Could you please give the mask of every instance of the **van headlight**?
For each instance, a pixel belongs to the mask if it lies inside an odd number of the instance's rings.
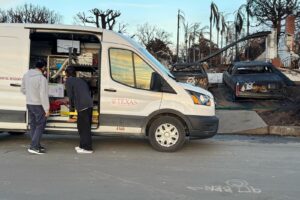
[[[208,95],[200,94],[202,93],[197,93],[192,91],[188,91],[188,92],[190,95],[194,103],[195,104],[200,105],[211,106],[212,104],[211,96],[210,98]]]

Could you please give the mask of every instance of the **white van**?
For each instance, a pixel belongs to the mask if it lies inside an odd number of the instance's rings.
[[[147,137],[154,148],[160,151],[174,151],[182,147],[186,139],[200,139],[212,137],[217,133],[218,125],[218,119],[215,115],[215,102],[211,93],[198,87],[177,82],[172,74],[147,51],[131,39],[115,32],[92,27],[39,24],[0,24],[0,130],[11,132],[25,132],[28,128],[28,117],[26,108],[25,97],[20,91],[20,87],[24,73],[40,59],[47,60],[48,66],[49,93],[51,108],[51,114],[48,120],[46,130],[65,133],[76,132],[76,112],[70,110],[64,87],[65,76],[64,69],[71,64],[76,68],[77,76],[83,78],[89,83],[94,102],[92,133],[96,135],[119,135]]]

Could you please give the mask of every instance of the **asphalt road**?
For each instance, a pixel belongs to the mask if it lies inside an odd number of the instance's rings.
[[[48,148],[47,155],[29,155],[26,151],[28,140],[27,136],[11,136],[5,133],[0,135],[0,200],[57,200],[61,199],[68,200],[102,199],[107,200],[123,200],[174,199],[237,200],[245,199],[254,200],[258,199],[265,200],[299,200],[300,196],[300,138],[261,137],[245,136],[219,136],[206,140],[189,141],[180,152],[173,153],[162,153],[154,151],[148,144],[146,140],[138,139],[108,138],[94,137],[94,143],[95,153],[91,155],[76,155],[74,148],[78,142],[78,136],[45,135],[43,142]]]

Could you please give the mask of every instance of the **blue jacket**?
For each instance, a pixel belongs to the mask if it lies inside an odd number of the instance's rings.
[[[78,112],[88,108],[92,108],[93,106],[93,102],[88,84],[82,79],[75,77],[69,77],[66,82],[66,87],[68,98],[69,96],[70,105],[75,107]]]

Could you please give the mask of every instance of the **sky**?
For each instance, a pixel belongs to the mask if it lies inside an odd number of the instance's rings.
[[[182,10],[185,14],[185,18],[190,24],[195,23],[201,23],[201,26],[209,25],[210,8],[211,0],[150,0],[86,0],[84,1],[78,0],[6,0],[0,0],[0,9],[6,9],[27,3],[31,3],[37,5],[44,6],[59,13],[63,16],[62,22],[65,24],[74,24],[73,17],[79,12],[86,12],[94,8],[98,8],[102,10],[110,9],[119,10],[121,14],[117,21],[127,25],[128,23],[127,30],[130,34],[134,34],[138,26],[147,23],[154,25],[167,31],[172,34],[172,42],[175,43],[176,39],[177,15],[178,9]],[[220,12],[224,12],[225,14],[229,14],[227,18],[228,21],[233,21],[234,12],[243,4],[247,1],[245,0],[214,0],[214,2],[218,7]]]

